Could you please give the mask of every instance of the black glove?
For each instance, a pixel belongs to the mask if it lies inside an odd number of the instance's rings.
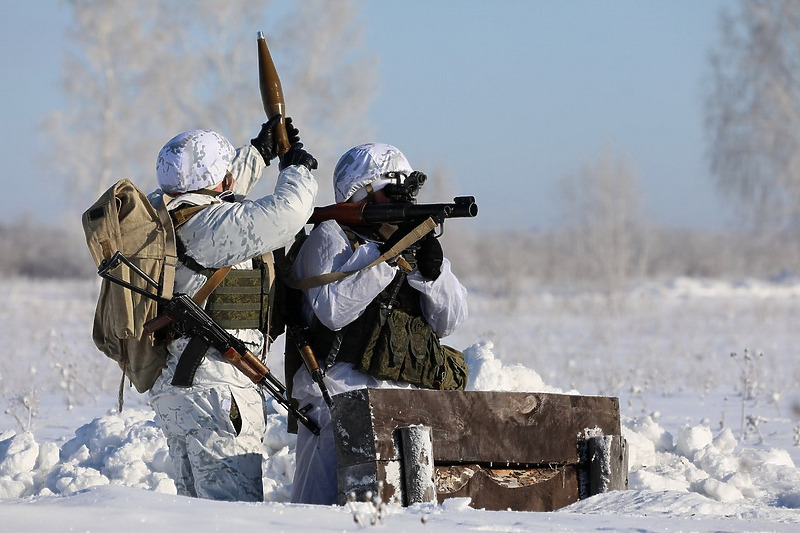
[[[296,143],[292,144],[285,154],[280,158],[279,169],[283,170],[287,167],[293,165],[303,165],[309,170],[314,170],[318,168],[318,162],[312,155],[303,149],[303,145],[300,141]]]
[[[285,127],[287,135],[289,145],[291,146],[300,142],[299,132],[298,128],[293,125],[292,118],[287,116],[285,120]]]
[[[274,133],[274,129],[281,119],[281,115],[275,115],[267,122],[262,124],[262,127],[258,135],[249,142],[257,149],[261,155],[266,165],[269,166],[271,160],[277,156],[276,137]]]
[[[438,238],[434,237],[432,233],[428,233],[420,242],[416,255],[417,268],[422,276],[430,280],[436,280],[441,273],[443,258],[443,250]]]

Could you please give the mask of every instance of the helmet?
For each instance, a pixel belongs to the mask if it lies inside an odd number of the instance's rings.
[[[385,175],[390,172],[397,172],[409,175],[413,170],[405,156],[395,147],[387,144],[377,143],[368,143],[351,148],[340,158],[333,172],[333,181],[336,203],[342,203],[348,201],[359,201],[366,197],[366,191],[364,187],[368,184],[372,184],[373,190],[377,191],[394,181]]]
[[[157,180],[164,193],[172,194],[213,187],[223,181],[236,151],[229,141],[216,132],[205,130],[193,130],[178,134],[166,143],[159,153],[156,164]]]

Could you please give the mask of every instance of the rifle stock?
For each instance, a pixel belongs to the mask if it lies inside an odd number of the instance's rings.
[[[257,45],[258,51],[259,83],[263,106],[268,119],[280,114],[280,122],[274,129],[277,139],[278,155],[283,155],[289,148],[289,143],[285,125],[286,112],[283,92],[280,80],[266,42],[263,32],[258,32]]]
[[[335,220],[341,224],[352,226],[381,223],[387,223],[394,224],[425,219],[431,216],[438,224],[449,218],[468,218],[475,217],[478,212],[478,207],[473,196],[455,197],[452,203],[421,204],[405,203],[370,204],[358,203],[344,203],[315,208],[313,214],[307,223],[316,224],[326,220]]]
[[[287,332],[294,342],[303,361],[314,382],[318,385],[324,400],[328,407],[332,407],[332,399],[324,381],[324,373],[320,367],[315,355],[312,350],[303,332],[303,328],[297,325],[287,325]]]

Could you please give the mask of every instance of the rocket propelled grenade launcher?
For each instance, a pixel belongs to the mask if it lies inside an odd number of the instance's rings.
[[[258,53],[259,83],[262,101],[266,115],[270,119],[279,114],[281,115],[280,121],[274,130],[277,140],[277,147],[278,155],[283,155],[290,147],[285,126],[286,110],[282,86],[263,33],[259,30],[257,41]]]
[[[389,199],[390,203],[341,203],[315,208],[308,223],[316,224],[326,220],[335,220],[343,225],[354,226],[385,223],[390,224],[401,224],[431,218],[441,226],[446,218],[471,218],[478,215],[478,207],[473,196],[456,196],[451,203],[418,204],[416,197],[427,179],[425,174],[416,170],[408,176],[397,175],[395,183],[387,184],[382,190]]]
[[[470,196],[454,197],[453,203],[418,204],[402,203],[372,204],[356,203],[335,204],[328,206],[315,208],[313,213],[308,222],[313,224],[332,219],[342,224],[353,226],[382,223],[397,224],[419,220],[423,220],[429,217],[440,223],[449,218],[468,218],[475,217],[479,211],[474,197]]]

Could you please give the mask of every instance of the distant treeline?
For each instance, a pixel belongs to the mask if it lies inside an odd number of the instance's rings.
[[[504,292],[513,291],[518,282],[528,280],[545,284],[576,285],[608,292],[624,289],[629,283],[645,280],[662,280],[680,277],[740,279],[750,277],[765,279],[780,279],[788,275],[800,274],[800,246],[796,240],[774,236],[757,236],[734,232],[693,229],[653,228],[631,240],[621,249],[588,247],[575,231],[562,228],[530,233],[499,232],[485,235],[458,235],[445,242],[445,254],[452,259],[454,271],[465,280],[478,279],[486,289]]]
[[[74,227],[51,226],[34,220],[28,215],[8,223],[0,223],[0,275],[7,277],[21,276],[36,278],[58,278],[65,279],[90,277],[95,274],[96,270],[80,230],[80,222]]]
[[[539,232],[499,231],[484,233],[468,231],[451,223],[443,237],[444,249],[457,274],[465,280],[483,280],[502,290],[510,290],[519,279],[551,283],[577,283],[595,285],[602,289],[615,290],[631,281],[680,277],[719,277],[734,278],[749,277],[770,278],[800,272],[800,246],[792,239],[690,229],[656,228],[637,233],[637,239],[617,239],[612,247],[587,246],[582,232],[560,228]],[[88,278],[95,275],[95,269],[79,227],[55,227],[24,217],[8,223],[0,223],[0,275],[42,278]]]

